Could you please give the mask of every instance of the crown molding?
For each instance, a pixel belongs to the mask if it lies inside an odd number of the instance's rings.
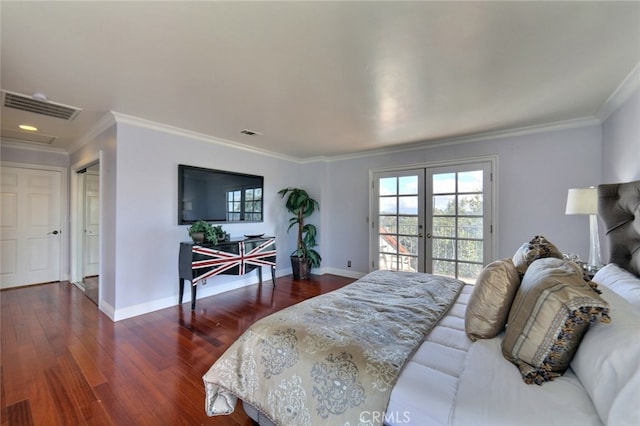
[[[37,151],[45,151],[68,155],[83,147],[101,133],[113,125],[118,124],[125,124],[175,135],[254,153],[300,164],[341,161],[386,155],[475,142],[487,140],[529,135],[546,132],[563,130],[602,124],[602,120],[596,117],[588,117],[520,128],[474,134],[467,136],[439,139],[373,150],[334,156],[319,156],[305,159],[272,152],[235,142],[180,128],[116,112],[111,111],[106,114],[86,133],[69,147],[68,150],[13,141],[5,138],[0,141],[0,145],[12,148]],[[625,88],[625,99],[617,102],[623,103],[633,91],[627,92]]]
[[[608,99],[598,113],[598,117],[586,117],[532,126],[473,134],[466,136],[429,140],[384,148],[334,156],[320,156],[308,158],[300,158],[277,153],[228,140],[152,121],[113,111],[107,113],[87,132],[67,149],[49,147],[26,143],[13,141],[7,138],[0,140],[0,145],[13,148],[37,151],[46,151],[69,155],[86,145],[101,133],[115,124],[125,124],[193,139],[300,164],[341,161],[386,155],[475,142],[487,140],[529,135],[552,131],[557,131],[599,125],[625,101],[640,85],[640,64],[638,64],[625,80]]]
[[[53,147],[39,144],[22,141],[15,140],[10,138],[4,138],[0,140],[0,146],[16,149],[22,150],[42,152],[46,152],[59,154],[68,155],[67,149]]]
[[[574,119],[550,123],[505,130],[486,132],[465,136],[440,139],[402,145],[375,150],[329,157],[317,157],[313,159],[299,160],[301,163],[316,161],[321,161],[330,162],[364,158],[369,157],[386,155],[404,152],[421,150],[452,145],[456,145],[488,140],[530,135],[552,131],[558,131],[591,126],[602,124],[599,119],[595,117],[584,117],[582,118]]]
[[[294,162],[300,162],[299,158],[285,155],[247,145],[241,143],[220,138],[185,129],[140,118],[112,111],[111,112],[118,124],[125,124],[171,134],[178,136],[202,141],[257,154]]]
[[[640,61],[631,71],[603,104],[596,113],[596,117],[602,122],[609,118],[632,94],[640,88]]]
[[[93,140],[99,135],[110,127],[116,124],[115,118],[111,112],[108,112],[99,119],[94,126],[93,126],[85,133],[68,147],[67,151],[71,154],[82,148]]]
[[[330,162],[371,157],[452,145],[462,144],[486,140],[528,135],[552,131],[556,131],[602,124],[597,117],[587,117],[513,129],[480,133],[467,136],[439,139],[385,148],[335,156],[320,156],[303,159],[274,152],[184,129],[112,111],[111,112],[116,122],[122,124],[126,124],[216,144],[223,146],[302,164],[317,162]]]

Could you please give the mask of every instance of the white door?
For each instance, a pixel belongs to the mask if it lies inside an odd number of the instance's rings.
[[[426,191],[430,196],[426,198],[426,231],[425,248],[429,261],[425,268],[426,272],[458,278],[466,282],[474,282],[486,263],[490,263],[492,254],[491,183],[491,163],[476,163],[469,164],[426,169]]]
[[[2,167],[1,178],[1,207],[0,230],[1,258],[0,287],[7,288],[60,280],[61,230],[61,173],[56,171],[11,167]]]
[[[99,223],[100,219],[99,210],[99,176],[97,172],[92,171],[88,171],[84,174],[85,184],[84,231],[84,248],[85,246],[84,254],[83,277],[98,275],[99,267]]]
[[[492,187],[491,182],[492,162],[473,163],[374,173],[372,185],[372,228],[371,237],[372,269],[383,269],[425,272],[454,277],[470,282],[475,281],[483,266],[492,260]]]
[[[372,223],[373,228],[375,253],[372,268],[377,269],[407,271],[424,271],[424,251],[421,246],[424,224],[424,210],[420,204],[424,204],[424,169],[418,169],[375,174],[373,185],[375,205]]]

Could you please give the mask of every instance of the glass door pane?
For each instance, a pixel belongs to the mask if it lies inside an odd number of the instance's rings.
[[[423,223],[423,214],[420,207],[422,198],[424,174],[422,170],[416,171],[404,171],[396,173],[386,173],[376,174],[373,185],[377,204],[372,225],[377,228],[377,246],[372,268],[377,269],[382,269],[404,271],[421,271],[424,257],[421,243]]]
[[[426,270],[435,274],[454,277],[473,283],[482,269],[485,262],[485,230],[490,222],[486,221],[485,190],[491,172],[481,164],[470,168],[462,166],[428,169],[427,192],[431,194],[427,204],[429,220],[428,227],[431,231],[425,243],[427,254],[428,263]]]
[[[372,269],[426,272],[458,278],[468,282],[474,282],[484,266],[492,259],[492,220],[491,211],[492,187],[491,180],[492,162],[479,162],[436,167],[428,167],[415,169],[373,173],[372,189],[371,222],[372,227],[370,247]]]

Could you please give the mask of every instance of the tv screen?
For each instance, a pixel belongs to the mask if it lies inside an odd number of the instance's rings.
[[[210,222],[228,223],[233,222],[263,222],[263,177],[226,171],[209,169],[185,165],[178,165],[178,221],[180,225],[193,223],[200,219]]]

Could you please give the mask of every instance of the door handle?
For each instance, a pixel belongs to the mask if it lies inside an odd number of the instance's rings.
[[[432,234],[431,233],[427,233],[426,236],[427,238],[431,239],[432,238]]]
[[[55,235],[59,235],[57,234],[61,233],[61,231],[56,230],[52,231],[46,234],[49,235],[51,234]]]

